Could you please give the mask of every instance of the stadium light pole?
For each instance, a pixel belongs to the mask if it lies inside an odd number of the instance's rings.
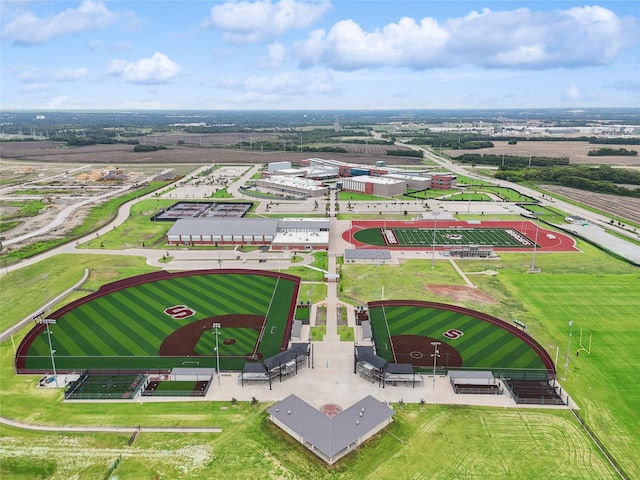
[[[45,301],[44,310],[47,311],[49,301],[48,294],[48,282],[47,284],[48,274],[46,273],[42,275],[42,278],[44,282],[45,292]]]
[[[56,387],[58,387],[56,367],[55,366],[55,362],[54,355],[55,351],[52,346],[51,333],[49,326],[51,324],[56,324],[56,319],[43,318],[40,323],[44,323],[46,326],[46,330],[48,338],[48,343],[51,357],[52,367],[53,374]]]
[[[434,348],[434,353],[430,356],[432,356],[434,360],[433,367],[433,378],[432,387],[435,391],[435,382],[436,372],[437,358],[440,356],[438,348],[441,344],[441,342],[431,342],[431,344]]]
[[[432,212],[434,219],[433,241],[432,261],[432,265],[431,267],[433,270],[435,263],[435,252],[436,240],[437,220],[437,216],[438,216],[440,212]]]
[[[568,347],[565,360],[564,371],[563,380],[566,380],[567,373],[568,371],[569,361],[569,357],[571,349],[572,337],[572,333],[573,321],[569,321],[568,325],[570,327],[568,343]]]
[[[216,345],[215,349],[216,353],[216,368],[217,374],[218,386],[220,386],[220,373],[219,352],[219,344],[218,339],[219,333],[219,329],[222,325],[219,323],[213,323],[212,327],[213,326],[215,330],[216,341]]]
[[[532,262],[531,266],[529,270],[531,272],[536,272],[535,261],[536,251],[538,238],[539,228],[537,221],[536,221],[535,225],[536,225],[535,237],[533,251],[532,258]],[[537,212],[534,215],[535,219],[538,220],[541,213]]]

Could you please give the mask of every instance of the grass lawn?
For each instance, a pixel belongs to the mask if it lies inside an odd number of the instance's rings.
[[[493,200],[486,194],[482,193],[473,193],[462,193],[447,197],[447,201],[478,201],[489,202]]]
[[[122,459],[114,474],[121,478],[172,478],[191,479],[232,478],[299,479],[303,478],[353,480],[368,478],[395,480],[399,478],[423,478],[426,471],[435,479],[463,478],[534,479],[544,478],[609,479],[616,478],[567,411],[517,410],[421,405],[393,405],[396,412],[393,423],[363,447],[330,468],[266,419],[263,403],[253,407],[245,402],[181,402],[175,405],[206,422],[214,419],[224,430],[218,434],[192,434],[186,435],[141,433],[132,446],[127,446],[129,435],[51,433],[33,432],[0,426],[1,452],[0,477],[13,479],[58,478],[96,479],[104,477],[113,461],[121,455]],[[170,403],[136,405],[135,422],[147,420],[155,412],[166,410]],[[107,405],[107,410],[121,410],[121,405]]]
[[[507,321],[516,318],[527,324],[529,333],[555,358],[556,347],[560,348],[559,373],[561,378],[568,346],[569,320],[574,321],[573,338],[568,375],[563,384],[581,409],[580,413],[631,478],[640,477],[640,465],[636,461],[640,446],[640,418],[637,414],[637,407],[640,403],[640,381],[637,374],[640,368],[640,356],[637,351],[640,340],[640,331],[637,326],[640,297],[637,268],[608,256],[586,243],[578,242],[583,253],[537,255],[536,262],[541,269],[540,274],[526,274],[531,256],[505,252],[499,261],[482,260],[458,262],[463,272],[478,272],[490,269],[500,272],[497,276],[469,275],[474,285],[494,298],[496,303],[480,304],[470,301],[458,302],[432,294],[423,287],[428,284],[465,285],[448,263],[436,262],[433,270],[420,261],[407,261],[396,267],[381,265],[377,276],[373,265],[344,265],[342,282],[345,295],[363,300],[379,299],[381,290],[385,286],[384,299],[406,298],[454,303],[485,312]],[[585,335],[593,334],[592,354],[575,355],[581,326]]]
[[[80,291],[73,292],[64,300],[64,304],[87,295],[89,290],[96,290],[103,284],[121,278],[157,270],[147,265],[142,257],[119,257],[93,254],[79,255],[60,255],[8,273],[2,276],[0,292],[0,330],[5,330],[32,313],[42,308],[45,304],[75,284],[83,277],[85,267],[91,272],[89,278]],[[53,311],[61,305],[50,305]],[[46,282],[42,277],[48,275]]]
[[[348,341],[353,342],[354,340],[354,331],[353,327],[349,327],[344,325],[339,325],[337,328],[337,332],[340,338],[340,341]]]
[[[175,223],[162,221],[154,222],[150,218],[162,209],[177,203],[175,199],[150,199],[140,201],[132,205],[130,215],[125,222],[106,234],[88,242],[88,247],[94,249],[102,248],[111,249],[141,248],[143,243],[145,248],[166,248],[166,234]]]

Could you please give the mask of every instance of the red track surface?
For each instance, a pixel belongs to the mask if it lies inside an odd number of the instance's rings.
[[[562,233],[545,229],[528,220],[518,221],[483,221],[478,224],[470,224],[465,221],[447,220],[384,221],[373,220],[352,221],[352,228],[343,233],[343,239],[352,244],[357,248],[407,250],[432,250],[432,246],[415,247],[399,246],[377,246],[366,244],[353,238],[354,233],[360,230],[374,228],[450,228],[461,227],[479,229],[485,228],[514,229],[528,238],[533,242],[536,237],[536,228],[538,228],[537,237],[537,251],[544,252],[574,252],[578,251],[572,238]],[[494,251],[514,251],[521,252],[532,251],[534,247],[526,248],[494,247]],[[436,246],[436,250],[447,250],[453,246]],[[548,238],[547,234],[554,236],[556,238]]]

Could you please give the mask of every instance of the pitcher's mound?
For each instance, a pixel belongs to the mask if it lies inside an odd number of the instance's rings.
[[[493,297],[478,289],[465,286],[449,285],[425,285],[425,288],[437,295],[447,297],[455,301],[460,302],[467,301],[481,303],[498,303]]]

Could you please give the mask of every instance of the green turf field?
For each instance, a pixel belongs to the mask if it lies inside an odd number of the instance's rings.
[[[296,293],[297,283],[285,278],[255,274],[221,274],[217,273],[176,277],[133,286],[98,297],[59,316],[56,324],[50,326],[57,369],[112,368],[169,368],[186,365],[204,367],[215,367],[215,337],[210,329],[203,332],[195,351],[200,355],[197,359],[191,358],[159,356],[160,345],[167,336],[187,323],[229,314],[242,314],[266,316],[265,332],[260,341],[259,350],[266,358],[280,352],[292,299]],[[219,343],[221,369],[240,369],[244,364],[243,355],[254,351],[260,333],[252,328],[222,328]],[[26,368],[47,370],[52,367],[46,330],[36,338],[27,352]],[[175,318],[164,311],[176,305],[186,305],[194,314],[186,318]],[[235,343],[225,344],[224,339],[234,339]]]
[[[354,238],[366,244],[380,246],[403,246],[414,247],[419,246],[426,247],[435,245],[439,247],[446,246],[489,245],[496,247],[523,248],[533,248],[533,241],[523,243],[507,233],[506,229],[489,228],[485,229],[463,228],[435,228],[435,239],[433,228],[390,228],[398,243],[389,243],[385,241],[380,228],[362,229],[354,233]]]
[[[401,335],[415,335],[428,337],[449,345],[456,349],[462,356],[464,369],[483,369],[497,371],[507,371],[511,373],[515,371],[545,373],[546,369],[542,360],[532,348],[521,339],[503,328],[473,316],[436,308],[412,306],[387,306],[369,307],[370,317],[377,354],[391,362],[395,362],[393,342],[389,337]],[[464,333],[460,338],[450,339],[442,335],[450,329],[456,329]],[[392,348],[385,348],[388,344]]]

